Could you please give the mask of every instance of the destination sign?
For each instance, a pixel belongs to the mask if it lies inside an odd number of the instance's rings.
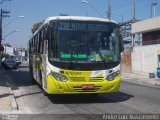
[[[68,54],[61,54],[61,58],[64,59],[75,58],[79,59],[83,59],[87,58],[87,55],[85,54],[72,54],[74,55]]]
[[[57,28],[59,29],[57,30],[77,30],[92,31],[108,31],[109,25],[107,24],[93,23],[87,23],[73,22],[58,22]]]

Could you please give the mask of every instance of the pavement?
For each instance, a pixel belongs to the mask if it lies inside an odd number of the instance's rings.
[[[122,81],[131,82],[137,84],[145,85],[157,87],[160,87],[160,78],[154,77],[156,78],[149,78],[149,75],[144,75],[133,73],[126,73],[122,72],[121,75],[121,77]]]
[[[18,109],[14,94],[13,93],[11,88],[13,87],[12,78],[10,78],[7,74],[7,72],[1,69],[0,70],[0,114],[5,113],[11,113],[16,110]],[[131,83],[146,85],[157,87],[159,87],[160,89],[160,78],[154,78],[150,79],[149,76],[140,75],[131,73],[122,73],[121,75],[122,81],[133,82]]]
[[[9,113],[17,109],[17,106],[15,98],[13,93],[11,89],[11,80],[7,74],[6,75],[6,71],[3,71],[1,68],[0,71],[0,114],[5,113]]]

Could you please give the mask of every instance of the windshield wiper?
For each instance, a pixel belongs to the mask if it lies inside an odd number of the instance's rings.
[[[106,59],[103,55],[101,51],[102,50],[98,50],[97,52],[100,56],[104,64],[107,66],[107,60]]]

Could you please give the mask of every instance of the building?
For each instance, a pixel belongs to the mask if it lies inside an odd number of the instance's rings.
[[[26,56],[27,58],[27,50],[24,48],[16,48],[15,53],[17,61],[18,60],[22,62],[22,61],[26,61],[27,60]]]
[[[15,54],[15,48],[14,48],[11,46],[7,44],[5,44],[3,45],[4,49],[3,54],[7,55],[9,58],[13,58],[13,60],[15,56],[14,52]]]
[[[142,34],[142,44],[143,46],[146,45],[160,44],[160,16],[152,18],[137,22],[132,24],[132,31],[131,29],[132,34]]]
[[[131,54],[132,54],[131,57],[132,62],[131,66],[132,72],[144,74],[152,73],[156,73],[158,65],[160,68],[160,16],[152,18],[137,22],[132,24],[132,28],[131,31],[133,35],[133,44],[135,40],[134,37],[137,34],[141,34],[142,36],[142,46],[133,47]]]
[[[11,45],[5,44],[2,46],[4,47],[3,56],[5,56],[6,58],[10,58],[23,62],[21,61],[26,61],[27,57],[27,50],[24,48],[13,48]]]

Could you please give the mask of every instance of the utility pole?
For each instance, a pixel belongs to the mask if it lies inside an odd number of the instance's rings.
[[[1,8],[0,19],[0,44],[1,46],[2,34],[2,10]]]
[[[136,13],[135,4],[135,0],[133,0],[133,21],[134,23],[136,19],[135,15],[136,17]]]
[[[108,5],[107,16],[110,21],[111,18],[111,9],[110,0],[108,0]]]
[[[152,18],[153,17],[152,10],[152,0],[151,0],[150,7],[150,17]]]
[[[11,11],[6,11],[2,9],[1,8],[0,15],[0,48],[2,45],[1,46],[2,38],[2,25],[3,17],[9,17],[9,15],[5,15],[5,14],[9,14],[10,12]],[[0,3],[1,4],[7,0],[2,0]],[[12,0],[8,0],[10,1]],[[1,50],[0,49],[0,51],[1,51]]]
[[[136,7],[135,2],[135,0],[133,0],[133,16],[132,21],[133,23],[136,22],[136,18],[135,15],[136,17],[136,12],[135,5]],[[135,34],[133,34],[132,37],[132,49],[134,47],[135,43]]]
[[[11,12],[10,11],[6,11],[2,9],[1,8],[0,15],[0,44],[1,46],[2,38],[2,25],[3,17],[9,17],[9,15],[7,15]]]
[[[2,25],[3,17],[9,17],[9,15],[7,15],[11,12],[10,11],[6,11],[2,9],[1,8],[0,15],[0,55],[2,50],[3,52],[4,50],[4,48],[2,44]],[[1,58],[1,57],[0,56],[0,58]]]
[[[1,58],[1,52],[4,51],[4,48],[2,44],[1,45],[2,41],[2,25],[3,17],[9,17],[9,15],[6,15],[10,13],[10,11],[6,11],[2,9],[0,11],[0,60]],[[2,0],[0,3],[1,4],[5,1],[7,0]],[[10,1],[11,1],[12,0],[10,0]],[[0,63],[0,65],[1,65],[1,64]]]

